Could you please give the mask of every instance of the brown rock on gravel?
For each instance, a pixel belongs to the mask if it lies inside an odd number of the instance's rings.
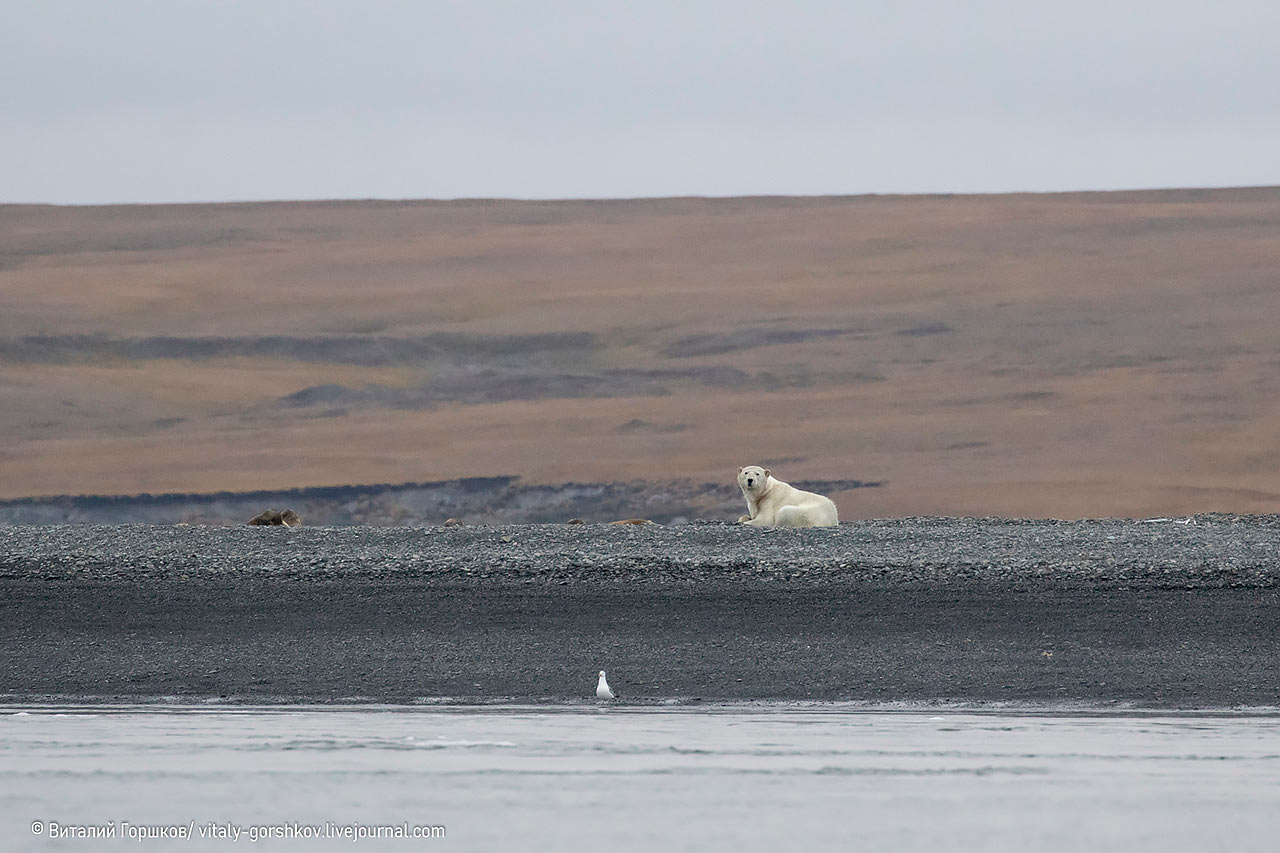
[[[301,526],[302,520],[298,513],[291,509],[280,511],[268,508],[248,522],[247,525],[270,526]]]

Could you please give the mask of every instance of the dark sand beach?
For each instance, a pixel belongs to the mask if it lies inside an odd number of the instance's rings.
[[[714,521],[676,526],[532,525],[493,527],[321,528],[74,526],[0,528],[0,701],[185,701],[587,701],[601,667],[626,701],[841,700],[873,702],[1035,703],[1180,708],[1280,705],[1280,517],[1208,515],[1188,519],[1065,521],[929,518],[858,522],[827,530],[756,530]]]

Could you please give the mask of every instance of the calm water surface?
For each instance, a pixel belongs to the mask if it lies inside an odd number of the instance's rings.
[[[194,707],[0,708],[0,849],[9,850],[423,850],[583,849],[736,851],[765,849],[918,850],[1277,850],[1280,840],[1280,714],[1212,714],[876,711],[836,706],[744,705],[707,707],[261,708]],[[250,840],[253,830],[357,832],[353,825],[444,826],[445,837],[411,840],[320,838]],[[195,832],[190,839],[50,839],[48,824],[112,826],[122,833],[122,821],[134,828],[177,825]],[[240,840],[200,838],[212,823],[222,832],[242,828]]]

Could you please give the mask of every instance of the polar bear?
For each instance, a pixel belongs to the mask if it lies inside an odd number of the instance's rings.
[[[837,506],[827,497],[795,488],[772,477],[769,470],[758,466],[747,466],[738,470],[737,480],[748,506],[749,514],[740,518],[739,523],[769,527],[821,527],[838,525]]]

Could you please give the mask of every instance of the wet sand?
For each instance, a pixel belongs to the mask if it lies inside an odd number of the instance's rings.
[[[1009,702],[1183,708],[1280,706],[1280,563],[1275,547],[1280,521],[1274,516],[1200,516],[1186,524],[1121,520],[1068,522],[985,519],[913,519],[847,524],[835,530],[761,531],[717,523],[633,528],[537,525],[483,528],[258,528],[90,526],[0,528],[0,701],[25,702],[68,696],[79,700],[377,701],[585,701],[601,667],[630,702],[773,699],[985,703]]]

